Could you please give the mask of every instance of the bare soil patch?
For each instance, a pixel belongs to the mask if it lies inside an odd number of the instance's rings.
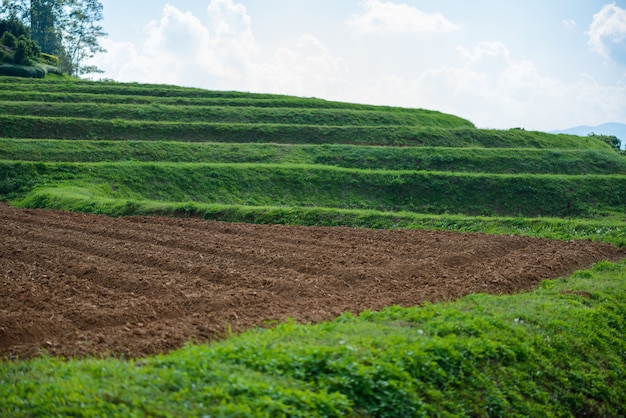
[[[119,218],[45,210],[21,210],[0,203],[0,358],[28,358],[47,353],[64,356],[109,355],[136,357],[177,349],[188,341],[204,342],[224,337],[229,328],[236,332],[293,318],[303,323],[330,320],[347,311],[377,310],[390,305],[414,306],[429,301],[448,301],[476,292],[502,294],[533,289],[542,279],[557,278],[587,267],[600,260],[618,260],[626,257],[626,252],[608,244],[586,241],[563,242],[525,237],[410,230],[372,230],[336,227],[302,227],[238,224],[190,219],[147,217]]]

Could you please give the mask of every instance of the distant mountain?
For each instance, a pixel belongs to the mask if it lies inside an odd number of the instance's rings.
[[[598,126],[579,126],[561,130],[552,131],[549,133],[562,133],[582,136],[586,136],[592,133],[600,135],[608,135],[618,137],[622,142],[622,150],[626,147],[626,123],[606,123]]]
[[[615,136],[620,139],[624,142],[626,142],[626,123],[606,123],[601,125],[595,126],[579,126],[566,129],[562,130],[553,131],[550,133],[561,133],[577,135],[582,136],[586,136],[592,133],[600,135],[608,135]]]

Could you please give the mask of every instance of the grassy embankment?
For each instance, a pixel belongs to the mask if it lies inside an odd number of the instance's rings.
[[[0,80],[0,158],[0,199],[25,207],[49,207],[118,215],[157,214],[240,221],[392,228],[406,227],[521,234],[561,239],[588,238],[624,245],[625,159],[596,139],[518,130],[480,130],[461,118],[430,111],[357,105],[281,96],[185,89],[179,87],[73,81]],[[625,402],[624,287],[625,265],[600,264],[591,272],[582,272],[565,281],[547,282],[539,292],[509,297],[472,296],[457,303],[410,309],[393,308],[316,326],[282,325],[273,330],[253,332],[209,347],[194,347],[163,357],[132,362],[113,360],[61,361],[52,359],[1,365],[0,412],[26,416],[40,412],[175,416],[203,411],[214,414],[331,416],[348,414],[380,416],[425,415],[623,415]]]
[[[0,362],[0,413],[4,416],[223,416],[328,416],[376,416],[380,417],[439,416],[623,416],[626,412],[626,309],[625,264],[601,262],[592,271],[581,271],[566,279],[544,282],[538,291],[514,296],[473,295],[456,302],[413,308],[392,307],[379,312],[365,312],[359,316],[345,315],[332,322],[315,325],[282,324],[271,330],[260,329],[207,346],[190,346],[168,355],[136,360],[108,359],[65,360],[46,358],[20,363]]]
[[[237,221],[390,227],[436,228],[503,233],[520,233],[555,238],[593,238],[623,245],[626,241],[620,229],[624,211],[623,180],[625,160],[596,139],[518,130],[480,130],[464,119],[432,111],[359,105],[283,96],[209,91],[168,86],[54,80],[37,82],[5,78],[0,96],[0,137],[6,138],[0,144],[0,158],[5,175],[0,180],[0,197],[22,206],[51,207],[114,214],[174,214]]]

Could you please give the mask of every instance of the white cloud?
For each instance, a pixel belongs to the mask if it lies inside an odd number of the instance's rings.
[[[238,38],[242,33],[246,36],[251,36],[251,19],[245,6],[241,4],[236,4],[229,0],[213,0],[209,5],[207,10],[212,22],[212,28],[218,37],[231,37]]]
[[[480,127],[504,129],[518,126],[533,130],[554,130],[560,127],[601,124],[609,120],[626,120],[626,86],[622,84],[614,85],[601,85],[589,76],[581,75],[578,80],[568,83],[543,73],[535,63],[527,59],[519,59],[501,42],[483,42],[470,49],[458,48],[459,64],[431,68],[412,77],[382,76],[355,81],[368,88],[359,89],[353,88],[350,99],[361,102],[428,108],[465,117]]]
[[[540,66],[527,59],[521,59],[502,42],[481,42],[472,47],[449,48],[442,56],[434,54],[428,62],[421,61],[412,73],[407,71],[402,76],[397,67],[352,65],[349,56],[339,57],[317,37],[305,34],[290,40],[283,40],[284,47],[274,49],[257,41],[252,30],[252,21],[245,7],[234,0],[208,0],[207,14],[184,12],[173,6],[165,6],[160,17],[147,26],[145,39],[135,44],[104,39],[103,46],[110,52],[97,55],[91,62],[106,71],[103,76],[120,81],[166,83],[215,89],[276,93],[319,97],[332,100],[426,108],[455,114],[469,119],[480,127],[503,128],[521,126],[530,129],[548,130],[584,124],[593,125],[612,120],[626,120],[626,87],[624,83],[613,85],[600,84],[587,75],[568,83],[543,73]],[[367,4],[399,6],[391,3],[372,1]],[[374,55],[380,51],[373,50],[366,53]]]
[[[571,19],[565,19],[567,20],[563,20],[562,23],[567,29],[575,29],[577,26],[577,22]]]
[[[588,76],[581,76],[577,81],[569,83],[542,73],[535,63],[527,59],[514,59],[504,45],[498,43],[490,44],[486,49],[484,43],[473,49],[473,54],[467,55],[467,51],[460,51],[461,55],[466,57],[466,66],[430,75],[445,79],[448,86],[448,92],[444,91],[438,93],[444,97],[453,95],[455,103],[451,110],[464,114],[478,125],[498,128],[520,126],[540,130],[554,129],[558,126],[571,126],[580,125],[583,120],[597,125],[607,120],[626,120],[626,85],[602,86]]]
[[[176,83],[182,82],[182,74],[191,73],[208,60],[216,61],[209,48],[212,39],[209,31],[198,18],[189,12],[182,12],[172,5],[165,5],[161,19],[157,22],[151,22],[148,31],[148,35],[141,50],[137,53],[141,61],[150,61],[149,71],[159,80],[165,80]]]
[[[259,90],[281,93],[286,92],[297,95],[306,96],[315,95],[326,98],[335,95],[346,87],[349,71],[344,61],[332,55],[324,45],[316,38],[310,35],[303,35],[298,40],[294,47],[281,49],[276,52],[267,63],[260,65],[260,73],[256,80]]]
[[[205,25],[201,19],[188,12],[183,12],[171,5],[166,5],[159,20],[150,22],[146,29],[146,36],[141,44],[133,44],[105,39],[103,45],[109,52],[96,56],[91,62],[104,70],[107,76],[120,81],[135,81],[189,85],[208,85],[217,88],[223,82],[244,77],[250,65],[250,59],[258,49],[250,30],[245,11],[235,7],[231,0],[213,0],[208,7],[210,25]],[[244,27],[236,24],[243,21]]]
[[[589,36],[589,44],[592,50],[605,58],[610,58],[612,53],[616,49],[625,52],[624,42],[626,38],[626,10],[619,7],[614,4],[607,4],[595,15],[587,33]]]
[[[206,23],[190,12],[184,12],[169,4],[165,6],[159,20],[150,22],[146,30],[146,37],[139,45],[105,39],[104,45],[108,52],[95,57],[91,62],[104,70],[107,76],[120,81],[135,81],[176,84],[212,88],[229,88],[238,83],[245,82],[255,70],[255,59],[261,51],[251,31],[251,19],[243,5],[234,3],[233,0],[213,0],[209,3]]]
[[[318,39],[310,35],[303,35],[292,46],[274,51],[264,51],[253,36],[251,19],[243,5],[231,0],[212,0],[207,9],[208,14],[205,22],[190,12],[184,12],[171,5],[165,6],[159,19],[148,24],[144,41],[137,45],[105,39],[103,45],[109,52],[95,56],[91,63],[105,70],[105,76],[120,81],[134,81],[185,85],[216,89],[226,89],[310,95],[314,92],[319,96],[335,94],[344,88],[348,70],[344,61],[333,56]]]
[[[510,53],[507,47],[503,43],[499,42],[482,42],[471,50],[473,51],[469,51],[462,47],[458,47],[457,50],[463,58],[468,59],[473,62],[476,62],[480,60],[485,57],[503,57],[508,60]]]
[[[439,13],[428,13],[408,5],[404,4],[399,4],[377,0],[365,0],[365,6],[366,10],[364,14],[354,16],[347,21],[348,25],[357,33],[371,33],[380,34],[386,32],[411,33],[421,33],[446,32],[459,30],[460,26],[449,21],[446,17]]]

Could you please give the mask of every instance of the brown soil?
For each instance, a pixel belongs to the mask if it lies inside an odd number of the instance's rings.
[[[615,260],[626,258],[626,252],[607,244],[588,241],[564,242],[523,237],[410,230],[389,231],[342,228],[236,224],[190,219],[135,217],[119,218],[45,210],[19,210],[0,203],[0,358],[28,358],[45,353],[64,356],[105,355],[143,356],[178,348],[191,339],[200,343],[222,337],[231,329],[235,332],[292,318],[303,323],[330,320],[345,311],[378,310],[388,305],[417,305],[426,301],[446,301],[477,292],[500,294],[532,289],[540,280],[567,275],[602,259]]]

